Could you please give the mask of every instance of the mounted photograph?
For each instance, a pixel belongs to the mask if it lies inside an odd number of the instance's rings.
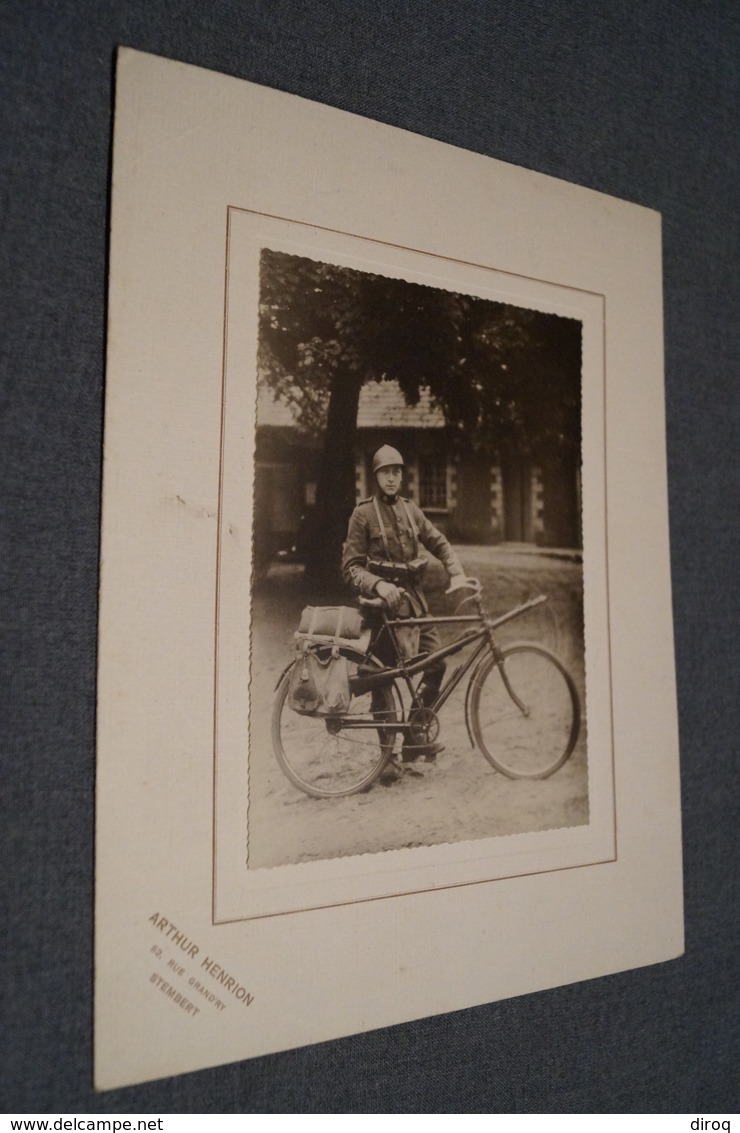
[[[589,820],[586,699],[584,662],[581,490],[582,323],[578,318],[263,246],[260,250],[255,422],[248,842],[249,869],[588,824]]]
[[[682,951],[680,808],[672,647],[664,434],[660,216],[646,208],[225,75],[123,49],[118,54],[112,186],[97,702],[95,1029],[95,1084],[102,1090],[315,1043],[666,960]]]

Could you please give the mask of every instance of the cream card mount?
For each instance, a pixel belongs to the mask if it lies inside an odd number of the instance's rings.
[[[670,959],[683,951],[678,756],[672,644],[663,401],[660,218],[646,209],[243,81],[125,49],[119,52],[114,141],[102,538],[98,714],[95,1049],[97,1087],[105,1089],[211,1066]],[[380,429],[407,445],[407,494],[447,530],[460,556],[501,595],[528,598],[543,576],[562,599],[521,627],[521,635],[563,658],[577,688],[582,718],[576,746],[563,768],[541,780],[515,780],[495,771],[464,733],[464,684],[441,713],[448,749],[423,775],[345,796],[317,798],[294,786],[275,757],[274,702],[281,671],[291,663],[295,610],[314,599],[297,539],[303,517],[321,504],[320,465],[333,379],[345,363],[346,382],[360,381],[350,446],[357,495],[373,492],[366,456]],[[466,386],[462,355],[442,377],[420,329],[436,310],[437,324],[476,341],[541,342],[528,357],[538,398],[512,377],[509,402],[530,421],[524,443],[495,412],[494,385]],[[335,303],[329,330],[310,304],[333,287],[361,331],[347,337]],[[281,327],[293,321],[294,373],[270,335],[270,311]],[[489,426],[455,441],[454,389],[463,390],[461,414]],[[564,420],[557,461],[545,442],[545,420]],[[397,337],[381,372],[376,350],[391,329]],[[374,303],[385,312],[374,335],[363,335]],[[411,351],[400,345],[404,326],[416,329]]]

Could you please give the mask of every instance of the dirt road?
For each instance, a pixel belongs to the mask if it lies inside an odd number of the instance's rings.
[[[464,719],[464,686],[457,689],[444,709],[442,738],[447,748],[434,764],[413,765],[418,774],[406,774],[389,788],[378,784],[365,794],[329,800],[311,798],[294,787],[281,772],[272,751],[270,720],[276,682],[292,656],[293,638],[302,607],[312,600],[304,591],[300,566],[274,564],[254,595],[253,609],[250,753],[249,868],[257,868],[580,825],[588,823],[588,803],[582,615],[581,565],[571,558],[507,548],[461,546],[457,549],[468,573],[481,579],[489,608],[496,615],[542,592],[548,595],[548,603],[501,630],[502,639],[535,641],[557,651],[575,678],[581,699],[584,721],[574,754],[560,771],[546,780],[511,780],[496,772],[478,751],[471,748]],[[434,569],[427,580],[430,605],[435,612],[452,612],[442,592],[442,569]],[[346,594],[338,594],[335,602],[347,604]]]

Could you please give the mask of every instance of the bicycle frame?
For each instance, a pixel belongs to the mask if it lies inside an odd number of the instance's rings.
[[[478,749],[493,769],[511,779],[545,779],[559,770],[574,751],[581,724],[580,700],[574,680],[553,652],[533,641],[497,642],[497,630],[547,600],[543,595],[494,618],[485,609],[478,580],[467,579],[465,585],[476,592],[467,599],[474,602],[477,613],[435,617],[392,617],[380,599],[360,600],[378,612],[372,641],[319,634],[307,642],[322,663],[335,659],[356,700],[349,701],[343,688],[344,711],[301,712],[291,701],[296,681],[303,679],[301,669],[283,673],[273,709],[272,738],[277,761],[292,784],[314,798],[344,797],[368,789],[378,778],[386,785],[404,762],[422,757],[430,762],[439,751],[439,713],[455,689],[465,680],[465,720],[471,747]],[[407,659],[399,645],[403,629],[440,625],[461,627],[455,640]],[[465,649],[467,653],[451,672],[443,673],[443,661]],[[399,753],[393,753],[400,734],[404,743]],[[379,642],[378,633],[387,632],[390,641]],[[392,760],[395,769],[382,778]]]
[[[382,668],[374,672],[364,672],[351,677],[350,686],[353,695],[364,693],[399,680],[403,681],[411,695],[413,708],[420,707],[420,700],[412,682],[414,677],[426,671],[430,666],[455,654],[477,642],[477,646],[466,660],[456,667],[442,683],[435,701],[429,707],[437,713],[468,673],[480,664],[483,654],[490,651],[498,664],[501,652],[494,636],[494,630],[547,600],[541,595],[494,619],[488,617],[477,595],[479,610],[478,614],[411,618],[389,618],[383,609],[379,611],[384,629],[389,633],[395,648],[397,665]],[[408,660],[404,659],[395,634],[395,628],[477,623],[478,628],[470,630],[446,645]],[[408,722],[388,723],[388,730],[406,732],[410,726]],[[368,724],[359,717],[354,722],[348,718],[345,722],[346,728],[363,728]],[[468,700],[472,679],[466,697],[466,723],[472,745],[473,740],[468,711]],[[502,671],[502,676],[513,699],[519,702]]]

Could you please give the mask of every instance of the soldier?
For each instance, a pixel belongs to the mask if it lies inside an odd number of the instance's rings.
[[[373,472],[376,484],[374,494],[357,505],[351,516],[342,561],[343,577],[357,596],[383,598],[391,613],[403,612],[418,617],[428,614],[428,606],[420,585],[426,560],[418,556],[421,545],[442,562],[450,577],[450,591],[465,583],[465,575],[459,560],[445,536],[434,526],[414,502],[399,495],[405,463],[400,453],[389,445],[384,445],[373,456]],[[423,705],[430,706],[436,698],[446,670],[443,660],[425,672],[419,692]],[[405,739],[402,749],[402,758],[406,763],[422,757],[432,762],[443,748],[440,742],[414,744]],[[437,627],[425,625],[422,629],[419,645],[421,652],[429,652],[442,646]],[[376,637],[372,651],[383,664],[392,664],[395,660],[392,645],[382,634]],[[404,597],[411,609],[401,609]]]

